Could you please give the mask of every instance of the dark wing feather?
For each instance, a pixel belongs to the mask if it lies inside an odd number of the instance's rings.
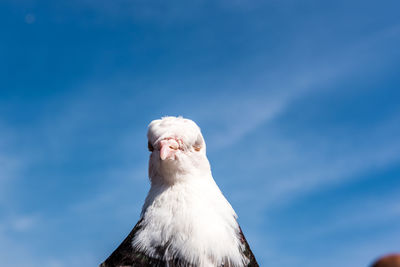
[[[254,255],[251,250],[249,245],[239,225],[240,235],[240,240],[241,242],[244,246],[244,250],[242,253],[248,258],[250,262],[248,263],[247,267],[259,267],[259,266],[256,260]]]
[[[188,263],[183,260],[178,258],[166,261],[149,257],[142,252],[135,249],[132,245],[132,241],[137,231],[141,229],[142,225],[141,224],[142,220],[140,220],[125,239],[119,246],[99,267],[195,267]],[[162,256],[164,254],[165,248],[159,248],[158,255]]]

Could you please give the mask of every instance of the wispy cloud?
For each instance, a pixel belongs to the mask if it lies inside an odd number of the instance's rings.
[[[13,195],[10,191],[10,186],[14,184],[21,176],[22,173],[29,163],[29,159],[23,155],[17,150],[14,149],[13,145],[16,141],[15,138],[17,135],[8,127],[0,122],[0,207],[4,209],[9,208],[14,203],[10,203],[10,197]]]
[[[25,232],[30,230],[34,227],[39,223],[39,219],[37,215],[24,215],[20,216],[14,217],[11,223],[11,228],[16,231],[19,232]]]
[[[100,189],[94,196],[92,195],[76,203],[72,203],[70,207],[68,208],[69,212],[76,214],[91,212],[98,210],[104,210],[105,207],[110,208],[109,212],[111,212],[115,215],[120,213],[120,215],[129,210],[129,212],[134,211],[139,212],[141,207],[142,203],[138,202],[125,202],[121,200],[131,199],[130,195],[135,193],[137,185],[146,184],[147,180],[146,168],[137,168],[137,169],[126,167],[120,167],[110,170],[106,176],[106,185]],[[139,188],[138,190],[144,196],[146,189],[144,188]]]
[[[334,237],[340,237],[340,239],[346,239],[346,235],[350,235],[357,237],[352,240],[348,240],[346,244],[341,245],[335,252],[339,256],[330,258],[328,262],[320,260],[314,262],[309,266],[320,266],[324,264],[328,264],[333,266],[338,265],[349,267],[356,266],[368,266],[377,258],[388,253],[394,253],[393,248],[397,248],[397,234],[400,233],[400,227],[396,227],[389,232],[375,230],[392,225],[391,222],[397,222],[400,215],[400,199],[397,194],[381,197],[369,197],[363,198],[343,206],[339,206],[326,221],[322,221],[306,231],[296,233],[301,241],[308,244],[324,241],[327,243],[336,242]],[[349,249],[349,246],[357,247],[357,250]],[[306,255],[302,255],[298,257],[304,259]]]
[[[378,197],[369,197],[363,198],[348,204],[347,206],[341,206],[340,209],[334,211],[331,215],[326,223],[320,225],[305,233],[304,238],[309,239],[320,238],[327,235],[333,235],[338,232],[347,230],[356,231],[361,227],[368,228],[373,228],[375,225],[384,223],[390,220],[397,220],[400,216],[400,198],[396,195],[388,195],[390,196]]]
[[[7,213],[6,218],[3,217],[0,223],[0,257],[3,265],[14,265],[32,267],[40,266],[40,263],[36,261],[32,250],[29,248],[30,244],[14,240],[13,237],[13,232],[24,232],[28,230],[35,225],[36,220],[36,216],[27,215],[9,216]],[[24,254],[24,257],[19,256]]]
[[[287,204],[299,197],[331,186],[335,186],[362,178],[362,175],[400,162],[400,142],[389,137],[400,132],[397,116],[393,118],[383,123],[373,132],[366,132],[361,140],[354,141],[350,139],[343,142],[327,140],[322,144],[313,144],[298,138],[298,142],[307,142],[302,144],[294,144],[274,135],[269,136],[269,140],[263,143],[266,147],[277,147],[277,153],[271,154],[260,151],[252,156],[263,159],[263,168],[272,174],[265,174],[268,178],[264,177],[254,178],[259,185],[257,189],[251,188],[252,193],[241,190],[237,197],[243,197],[242,201],[251,202],[255,210]],[[263,201],[253,199],[257,194],[263,194]],[[290,168],[278,169],[273,166],[291,166]],[[303,147],[313,147],[308,151],[304,151]],[[343,147],[338,152],[337,147]]]
[[[202,124],[216,126],[217,130],[210,133],[208,142],[216,149],[227,147],[239,141],[248,134],[254,131],[259,127],[272,121],[288,109],[292,103],[319,91],[324,90],[341,81],[364,71],[376,69],[381,67],[390,61],[380,55],[381,61],[375,65],[367,63],[375,59],[376,54],[365,52],[378,49],[382,46],[382,39],[391,40],[398,40],[398,34],[400,29],[397,25],[382,30],[346,47],[341,47],[337,54],[329,55],[322,59],[316,59],[308,63],[300,64],[294,71],[284,67],[268,72],[257,73],[256,78],[247,84],[241,84],[242,88],[238,88],[238,85],[232,85],[232,91],[223,91],[223,93],[215,93],[212,98],[208,98],[203,100],[207,107],[201,106],[189,113],[198,118]],[[391,51],[382,52],[391,55]]]

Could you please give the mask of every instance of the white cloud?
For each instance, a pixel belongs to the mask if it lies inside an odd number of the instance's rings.
[[[370,197],[352,201],[354,202],[348,204],[348,206],[342,207],[334,212],[329,219],[329,221],[319,226],[314,227],[311,231],[307,232],[305,238],[309,239],[318,238],[322,236],[331,235],[340,231],[348,229],[353,230],[357,230],[360,226],[369,227],[399,218],[400,216],[400,197],[396,196]]]
[[[98,264],[98,260],[92,255],[90,251],[81,251],[71,255],[66,254],[62,255],[62,258],[55,258],[50,253],[36,250],[27,238],[14,238],[15,233],[20,234],[22,233],[26,235],[33,232],[37,226],[44,227],[46,222],[39,215],[21,214],[16,215],[9,215],[0,222],[0,257],[2,266],[13,266],[36,267],[69,267],[94,266]],[[44,239],[49,238],[45,236]]]
[[[331,54],[319,59],[312,59],[306,63],[299,62],[297,68],[287,68],[283,62],[283,66],[273,70],[262,71],[249,76],[255,78],[246,84],[235,81],[240,74],[233,70],[231,82],[223,86],[231,89],[220,94],[216,89],[212,97],[208,96],[200,100],[203,104],[191,109],[190,114],[199,119],[200,125],[208,125],[217,126],[218,130],[211,133],[207,142],[218,149],[230,146],[239,141],[248,134],[254,131],[259,127],[272,121],[288,109],[292,103],[317,91],[324,90],[341,81],[358,73],[379,68],[387,63],[383,55],[390,55],[391,51],[383,51],[380,56],[380,61],[375,64],[368,64],[372,60],[376,60],[376,54],[364,52],[379,49],[382,44],[382,39],[389,41],[397,38],[396,34],[400,29],[398,25],[382,30],[346,47],[341,47],[336,54]],[[297,59],[285,59],[292,62]]]
[[[0,123],[0,206],[10,206],[9,199],[11,193],[9,189],[12,184],[18,179],[20,178],[22,173],[28,164],[28,159],[19,153],[20,152],[12,147],[15,142],[16,142],[15,138],[17,135],[10,129]]]
[[[270,208],[276,208],[282,205],[288,204],[302,196],[331,187],[338,186],[359,179],[363,179],[363,175],[399,163],[400,159],[400,141],[390,137],[400,134],[399,121],[395,118],[382,123],[373,131],[364,133],[362,138],[355,140],[351,138],[345,141],[326,139],[324,143],[315,143],[298,138],[296,143],[283,139],[283,137],[272,134],[261,144],[274,152],[268,152],[260,150],[252,154],[256,161],[249,159],[250,168],[260,169],[265,175],[252,178],[252,184],[256,183],[258,187],[240,188],[240,192],[232,194],[239,202],[252,203],[250,206],[255,213]],[[343,149],[336,150],[337,146]],[[258,197],[262,195],[262,200]]]
[[[13,219],[11,223],[11,228],[12,226],[13,230],[20,232],[25,232],[30,230],[37,225],[38,221],[38,217],[34,215],[22,215],[24,216],[19,216]]]

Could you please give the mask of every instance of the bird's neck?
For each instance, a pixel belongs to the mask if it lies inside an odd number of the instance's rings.
[[[184,164],[176,164],[172,163],[168,164],[163,164],[156,168],[150,168],[149,173],[150,180],[153,188],[163,187],[172,187],[176,184],[188,184],[197,180],[202,180],[206,179],[205,181],[211,180],[214,181],[212,177],[210,166],[207,160],[201,165],[196,167],[190,165],[188,166]]]
[[[197,266],[218,266],[228,259],[231,266],[241,266],[243,260],[240,251],[240,244],[238,236],[239,229],[236,219],[236,215],[231,206],[221,193],[211,175],[183,180],[172,184],[164,183],[153,183],[142,210],[142,228],[134,238],[133,243],[136,247],[140,248],[151,256],[166,259],[170,257],[180,257]],[[158,248],[164,248],[163,255],[159,254]]]

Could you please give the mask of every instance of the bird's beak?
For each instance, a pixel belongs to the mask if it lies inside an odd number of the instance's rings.
[[[175,159],[175,154],[179,147],[179,145],[177,141],[173,139],[168,139],[160,141],[159,146],[160,144],[160,156],[161,160],[171,159]]]

